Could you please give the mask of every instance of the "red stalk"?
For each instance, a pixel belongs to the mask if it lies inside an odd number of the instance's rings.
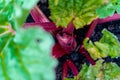
[[[73,26],[72,20],[67,26],[67,28],[64,28],[62,32],[64,33],[73,34],[74,28],[74,24]]]
[[[83,45],[82,46],[81,45],[79,50],[86,58],[87,60],[88,58],[88,62],[89,60],[91,64],[94,65],[96,64],[94,60],[89,56],[87,51],[85,49]]]
[[[63,69],[62,76],[62,80],[64,80],[67,76],[67,63],[65,61],[63,64]]]
[[[69,67],[72,71],[75,76],[79,75],[78,74],[78,71],[76,67],[71,60],[68,60],[64,62],[63,67],[63,76],[62,80],[64,80],[67,76],[67,67]]]
[[[79,49],[80,52],[89,60],[92,65],[95,65],[95,61],[88,55],[88,53],[84,48],[83,42]],[[91,24],[89,29],[85,36],[85,38],[88,37],[89,39],[92,34],[98,22],[98,19],[96,20]]]
[[[97,24],[99,19],[98,19],[94,21],[93,22],[90,26],[88,31],[85,36],[86,39],[86,37],[90,38],[90,37],[94,31],[95,28]]]
[[[67,60],[67,64],[70,68],[75,76],[79,75],[78,74],[78,71],[76,67],[71,60]]]
[[[111,21],[120,20],[120,14],[115,13],[113,16],[108,17],[104,19],[99,19],[99,20],[98,24],[105,23]]]
[[[39,22],[42,23],[46,22],[50,22],[48,19],[39,8],[40,7],[36,6],[31,10],[31,15],[33,18],[35,22]]]

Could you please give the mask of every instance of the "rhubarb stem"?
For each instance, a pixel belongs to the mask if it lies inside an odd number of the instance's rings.
[[[73,34],[74,30],[74,26],[72,22],[72,21],[68,24],[67,28],[64,28],[62,32],[68,33],[69,34]]]
[[[97,24],[99,19],[98,19],[94,21],[93,22],[90,26],[88,31],[85,36],[85,39],[87,37],[91,38],[90,37],[94,31],[95,28]]]
[[[98,24],[105,23],[111,21],[120,20],[120,14],[115,13],[113,16],[108,17],[104,19],[99,19],[99,20]]]
[[[35,22],[39,22],[43,23],[46,22],[50,22],[48,19],[40,9],[38,6],[35,6],[31,11],[31,15],[33,18]]]
[[[67,63],[70,68],[75,76],[77,76],[78,75],[78,71],[76,67],[71,60],[67,60]]]
[[[64,62],[63,65],[63,76],[62,80],[64,80],[67,76],[67,72],[68,66],[72,71],[75,76],[79,75],[78,74],[78,71],[76,67],[71,60],[68,60]]]
[[[86,60],[87,58],[89,62],[93,65],[95,65],[96,64],[94,60],[89,56],[87,51],[85,49],[83,45],[81,47],[80,45],[79,52],[82,53],[86,58]]]
[[[79,49],[80,53],[81,53],[89,60],[92,65],[95,65],[95,61],[88,55],[88,53],[84,48],[83,42]],[[94,23],[91,24],[89,29],[85,36],[85,38],[88,37],[89,39],[92,34],[97,24],[99,19],[96,20],[92,22]]]
[[[63,74],[62,79],[63,80],[67,77],[67,63],[65,61],[63,64],[63,69],[62,76]]]

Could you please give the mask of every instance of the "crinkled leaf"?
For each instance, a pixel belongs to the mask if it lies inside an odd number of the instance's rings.
[[[120,68],[117,64],[113,63],[106,63],[102,64],[102,60],[100,60],[98,61],[97,62],[95,66],[89,65],[91,66],[89,66],[85,64],[82,66],[82,69],[80,73],[79,74],[80,79],[83,80],[119,80],[120,76],[120,72],[119,74]]]
[[[97,48],[92,42],[91,40],[90,42],[88,38],[87,37],[84,41],[84,45],[85,49],[89,52],[90,56],[94,59],[101,58],[101,54]]]
[[[120,0],[108,0],[108,2],[97,9],[96,10],[97,15],[98,14],[100,18],[106,18],[108,16],[112,16],[115,12],[116,10],[119,15],[120,13]]]
[[[5,23],[10,23],[14,29],[16,29],[22,26],[26,19],[29,13],[29,12],[32,8],[37,2],[39,0],[28,0],[30,1],[26,0],[0,0],[0,25],[7,24]]]
[[[100,40],[101,43],[107,43],[109,46],[109,55],[112,57],[120,56],[120,43],[117,37],[113,34],[104,29],[102,32],[103,34],[102,38]]]
[[[96,80],[97,77],[102,76],[102,73],[100,69],[102,66],[102,60],[98,60],[100,61],[97,61],[96,65],[92,66],[92,65],[89,66],[85,64],[82,66],[82,70],[80,71],[79,76],[81,80]]]
[[[107,63],[103,65],[103,68],[104,80],[119,80],[120,79],[120,75],[119,71],[120,73],[120,68],[117,64],[113,63]]]
[[[16,31],[16,34],[14,36],[9,34],[4,35],[0,36],[0,44],[4,44],[2,45],[0,45],[0,80],[55,80],[54,69],[56,63],[55,59],[52,58],[50,52],[51,54],[51,49],[53,44],[53,40],[50,34],[49,34],[40,28],[33,27],[35,28],[29,28],[24,30],[24,29]]]
[[[102,18],[104,18],[108,16],[112,16],[114,14],[115,10],[113,5],[111,4],[108,4],[104,5],[96,10],[96,13],[100,15],[99,17]],[[103,13],[103,11],[104,11],[104,12]]]
[[[118,45],[119,47],[120,43],[117,37],[112,33],[105,29],[103,29],[102,33],[103,35],[101,39],[100,40],[101,43],[107,43],[111,45]]]
[[[98,16],[95,11],[104,1],[105,0],[96,0],[98,1],[92,0],[49,0],[50,7],[49,5],[51,12],[51,17],[50,17],[53,21],[54,22],[55,22],[57,26],[67,27],[68,23],[72,21],[73,18],[74,20],[73,19],[73,24],[74,24],[76,28],[82,28],[84,26],[89,24],[98,17]]]
[[[87,50],[92,58],[94,59],[101,58],[105,57],[110,56],[113,58],[119,56],[120,56],[120,42],[119,42],[117,37],[116,36],[105,29],[102,31],[103,35],[100,40],[93,43],[91,40],[90,42],[88,38],[84,40],[84,46]]]

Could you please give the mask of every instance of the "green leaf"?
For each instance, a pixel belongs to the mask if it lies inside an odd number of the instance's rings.
[[[95,11],[104,1],[105,0],[97,0],[96,2],[93,0],[49,0],[49,7],[51,11],[51,15],[50,17],[53,21],[54,22],[55,22],[57,26],[67,27],[67,26],[69,22],[70,24],[71,20],[77,29],[80,28],[84,27],[84,26],[89,24],[98,17],[98,16]]]
[[[107,63],[103,65],[104,70],[103,71],[104,77],[105,79],[103,80],[119,80],[120,79],[120,75],[119,70],[120,72],[120,68],[117,64],[113,63]]]
[[[108,16],[112,16],[114,14],[115,10],[113,5],[111,4],[108,4],[104,5],[96,10],[96,13],[100,15],[99,16],[100,18],[104,18]],[[104,12],[103,13],[103,11],[104,11]]]
[[[109,16],[112,16],[115,12],[116,10],[119,15],[120,13],[120,0],[108,0],[108,3],[104,4],[100,7],[97,9],[96,10],[97,15],[98,14],[100,18],[105,18]]]
[[[109,46],[109,51],[108,49],[109,53],[109,57],[110,56],[113,58],[117,56],[120,56],[120,43],[117,37],[116,36],[105,29],[101,32],[103,33],[102,39],[101,37],[100,42],[104,44],[108,44]]]
[[[10,23],[12,25],[13,29],[17,29],[21,27],[22,27],[22,26],[26,19],[29,13],[29,12],[34,6],[38,1],[39,0],[28,0],[30,1],[26,0],[1,0],[0,3],[0,25],[5,25],[3,24]]]
[[[51,57],[51,51],[53,44],[53,40],[50,34],[46,32],[40,28],[36,27],[32,28],[28,28],[24,30],[24,29],[17,30],[15,35],[7,34],[0,36],[0,44],[4,44],[5,45],[0,45],[0,80],[55,80],[54,69],[54,68],[56,65],[56,61],[55,59]]]
[[[89,40],[87,37],[84,41],[84,46],[85,48],[89,53],[92,58],[96,60],[97,58],[101,58],[101,53],[100,53],[98,48],[90,41]]]
[[[101,58],[109,56],[113,58],[114,58],[118,56],[120,56],[120,42],[119,42],[117,37],[116,36],[105,29],[102,31],[103,35],[100,40],[95,42],[89,41],[89,40],[87,37],[84,41],[84,46],[85,48],[89,53],[92,58],[95,59]]]
[[[96,65],[92,66],[92,65],[89,66],[85,64],[82,66],[82,70],[80,72],[78,76],[79,76],[81,80],[96,80],[97,77],[101,76],[101,73],[100,68],[103,66],[101,65],[103,61],[102,60],[98,60],[100,61],[97,61]]]
[[[102,64],[102,60],[98,60],[100,61],[97,61],[96,65],[92,66],[93,65],[87,66],[85,63],[83,67],[82,65],[82,69],[78,76],[79,76],[81,80],[119,80],[120,72],[119,74],[120,69],[119,65],[118,67],[117,64],[113,63],[106,63]]]
[[[120,45],[120,42],[119,42],[117,37],[112,33],[105,29],[103,29],[102,33],[103,35],[101,39],[100,38],[100,42],[104,43],[108,43],[112,45]]]
[[[120,13],[120,3],[119,5],[115,5],[115,9],[119,15]]]

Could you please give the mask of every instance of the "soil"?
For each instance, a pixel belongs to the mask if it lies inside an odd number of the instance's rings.
[[[98,41],[101,37],[102,36],[101,31],[105,28],[117,36],[120,42],[120,20],[116,20],[118,21],[113,21],[101,24],[98,24],[93,33],[91,37],[91,40],[94,41]]]
[[[59,64],[58,65],[55,70],[56,70],[56,80],[62,80],[62,72],[63,62],[68,59],[72,60],[76,67],[77,67],[77,68],[79,72],[81,68],[83,63],[85,63],[89,64],[89,60],[88,62],[83,55],[78,52],[73,51],[73,53],[72,51],[69,55],[65,55],[58,59]],[[93,41],[97,41],[101,38],[102,34],[101,31],[105,28],[116,35],[118,38],[120,42],[120,20],[116,20],[118,21],[113,21],[102,24],[98,24],[93,33],[90,39]],[[81,29],[76,30],[75,29],[74,34],[76,34],[76,40],[78,45],[81,44],[85,36],[86,31],[87,33],[88,28],[87,26]],[[39,7],[48,18],[49,18],[50,14],[50,12],[48,8],[48,0],[41,0],[38,4]],[[105,58],[104,57],[105,62],[116,62],[120,67],[120,56],[119,58],[115,58],[113,59],[109,57]],[[71,78],[74,77],[74,76],[70,69],[68,69],[68,72],[67,77]],[[32,15],[29,15],[26,21],[27,22],[34,22],[34,21],[31,16]]]
[[[26,22],[29,23],[34,22],[34,21],[31,15],[29,13],[29,17],[28,15]]]

